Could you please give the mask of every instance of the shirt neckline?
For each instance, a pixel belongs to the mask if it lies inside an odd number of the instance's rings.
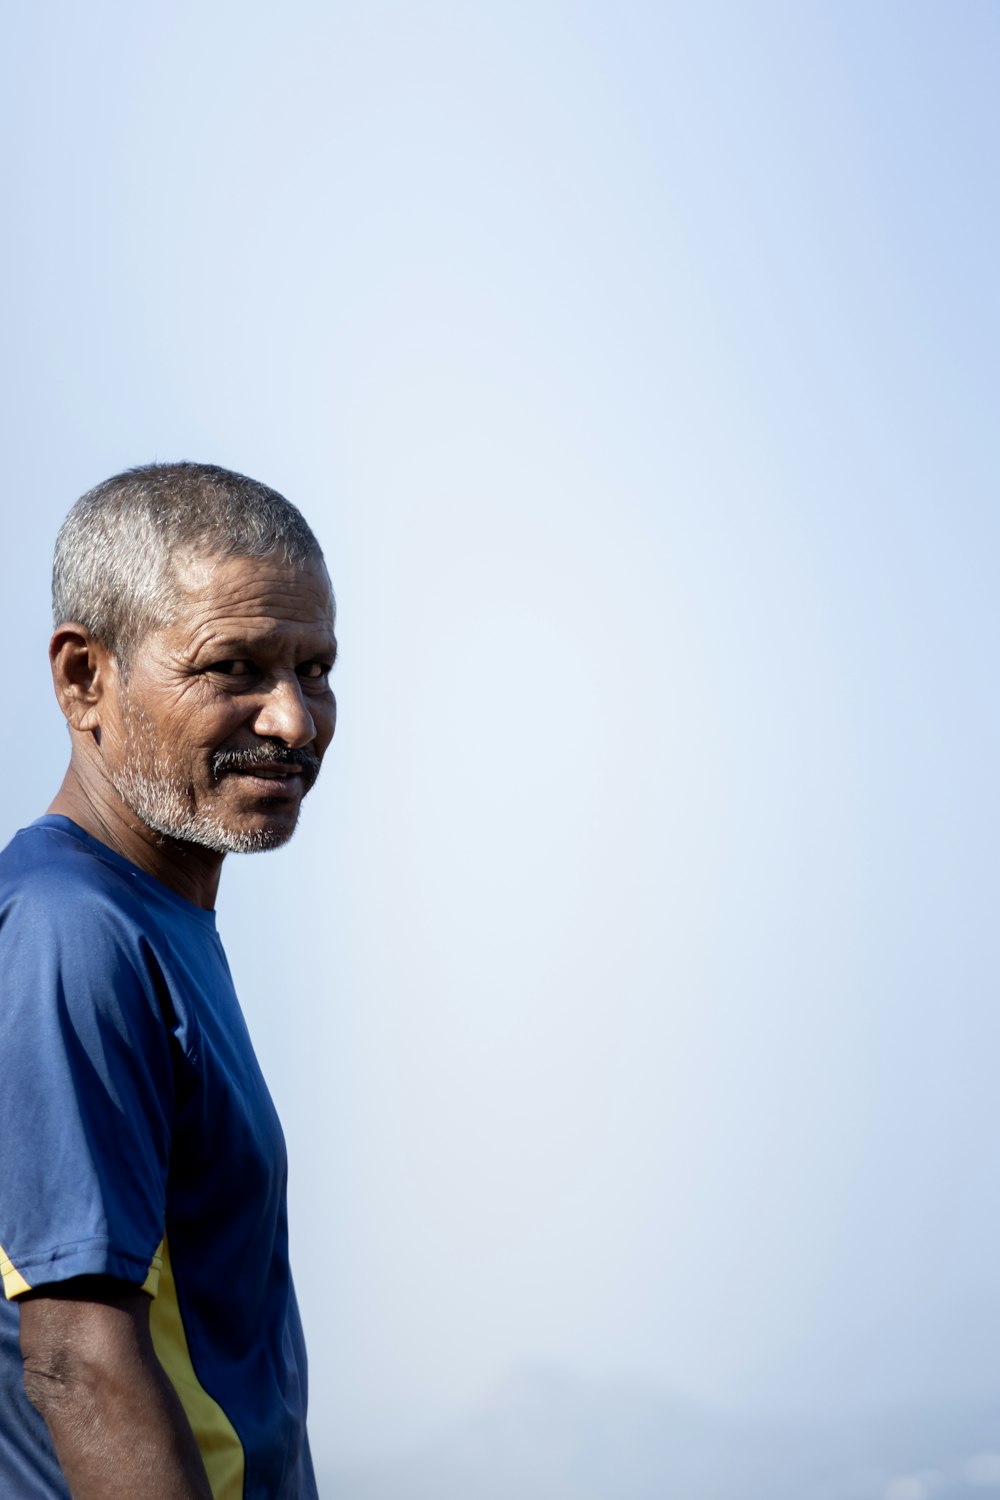
[[[196,918],[214,931],[216,927],[216,908],[206,909],[191,901],[88,832],[66,815],[48,813],[33,821],[28,827],[60,832],[88,848],[94,855],[146,887],[153,894],[167,901],[185,914]]]

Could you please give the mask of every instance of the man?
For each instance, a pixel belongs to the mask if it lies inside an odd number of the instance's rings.
[[[316,1500],[305,1427],[306,1359],[287,1259],[284,1144],[277,1119],[255,1059],[215,928],[214,905],[224,854],[274,848],[289,839],[334,731],[334,601],[319,545],[297,509],[269,488],[217,467],[183,463],[134,469],[102,484],[77,502],[59,533],[54,568],[53,680],[71,737],[70,769],[47,815],[19,833],[0,857],[0,1381],[0,1497],[18,1500]]]

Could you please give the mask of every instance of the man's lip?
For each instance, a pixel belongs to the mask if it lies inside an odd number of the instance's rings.
[[[223,770],[222,775],[238,775],[264,779],[284,779],[294,776],[301,776],[303,768],[299,765],[280,763],[268,763],[257,765]]]
[[[282,767],[268,766],[258,766],[240,770],[231,770],[223,773],[223,778],[233,778],[239,785],[244,795],[281,800],[299,799],[308,785],[301,768],[297,766]]]

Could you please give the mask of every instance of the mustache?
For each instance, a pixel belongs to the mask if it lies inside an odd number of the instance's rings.
[[[276,739],[265,739],[250,747],[240,750],[217,750],[211,755],[210,768],[214,781],[229,772],[252,772],[256,769],[269,766],[294,766],[300,770],[308,786],[312,785],[319,773],[320,759],[314,752],[306,748],[292,749]]]

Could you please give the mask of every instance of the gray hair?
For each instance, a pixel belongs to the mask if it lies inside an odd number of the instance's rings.
[[[296,507],[274,490],[243,475],[213,465],[183,462],[140,466],[114,476],[83,495],[71,509],[57,536],[52,577],[53,627],[72,620],[82,624],[113,653],[125,672],[132,651],[151,629],[171,623],[178,593],[174,557],[187,551],[219,557],[262,557],[278,551],[290,565],[298,565],[323,556],[314,534]]]

